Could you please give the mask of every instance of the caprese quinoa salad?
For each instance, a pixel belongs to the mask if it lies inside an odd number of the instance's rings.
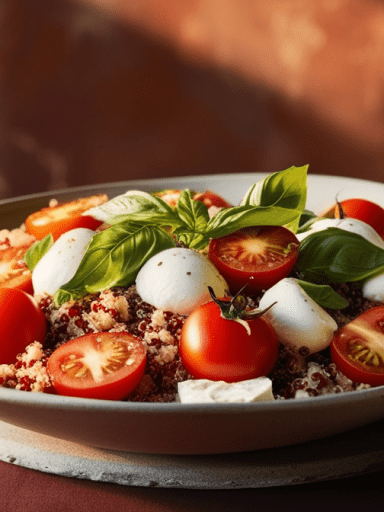
[[[54,200],[45,208],[28,216],[21,228],[0,231],[0,387],[88,398],[142,402],[248,402],[309,397],[384,385],[384,208],[365,199],[353,198],[330,205],[329,210],[319,214],[306,210],[307,174],[306,165],[273,173],[255,183],[245,194],[239,205],[232,205],[215,193],[185,190],[131,191],[111,199],[102,194],[60,204]]]

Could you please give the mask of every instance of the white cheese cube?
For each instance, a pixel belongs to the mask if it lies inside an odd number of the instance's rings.
[[[189,380],[178,383],[178,392],[181,403],[245,403],[269,401],[274,400],[272,392],[272,381],[266,377],[259,377],[259,378],[233,383],[227,383],[223,381],[213,381],[205,379]]]

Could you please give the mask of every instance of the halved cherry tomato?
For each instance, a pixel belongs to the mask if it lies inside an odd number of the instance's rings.
[[[354,218],[362,221],[368,224],[376,230],[383,239],[384,237],[384,209],[377,204],[368,200],[359,198],[352,198],[340,202],[344,216]],[[321,216],[329,218],[340,218],[338,205],[334,205],[329,209],[324,212]]]
[[[57,393],[61,395],[90,398],[113,400],[120,400],[127,397],[139,384],[144,373],[146,362],[146,350],[141,340],[137,337],[127,332],[103,332],[87,334],[71,340],[54,351],[48,361],[47,367]]]
[[[212,206],[221,207],[231,207],[232,205],[223,198],[217,194],[211,191],[207,190],[203,193],[194,191],[191,192],[193,199],[204,203],[208,208]],[[175,189],[164,189],[153,194],[162,199],[168,204],[173,207],[175,207],[181,192],[181,190]]]
[[[70,230],[81,227],[88,228],[94,230],[101,225],[101,222],[95,219],[90,216],[82,215],[86,211],[91,208],[102,204],[108,200],[107,195],[102,194],[79,199],[54,206],[44,208],[28,216],[25,222],[27,231],[36,237],[36,239],[41,239],[51,232],[55,241],[62,234]]]
[[[289,230],[280,226],[260,226],[244,228],[222,238],[210,240],[208,256],[226,280],[232,294],[237,293],[243,286],[247,285],[246,292],[256,293],[269,288],[288,275],[292,269],[298,257],[299,242],[294,234]]]
[[[153,191],[153,195],[160,198],[173,208],[177,205],[177,202],[181,193],[181,190],[177,189],[164,189],[154,192]]]
[[[30,294],[33,294],[32,278],[32,274],[24,260],[24,256],[32,244],[18,247],[10,247],[0,251],[0,287],[18,288]]]
[[[24,351],[26,346],[35,341],[44,342],[46,330],[46,320],[44,315],[30,295],[16,288],[0,288],[0,364],[9,364],[14,363],[18,354]]]
[[[263,317],[247,320],[250,330],[250,335],[244,326],[236,321],[222,318],[219,306],[212,301],[196,308],[188,317],[182,329],[179,347],[179,352],[183,365],[192,376],[216,381],[235,382],[268,375],[273,369],[277,361],[278,353],[278,341],[274,331],[267,320]]]
[[[353,381],[359,383],[365,383],[373,386],[384,385],[384,306],[379,306],[370,309],[361,314],[357,318],[346,325],[337,332],[331,342],[330,349],[332,360],[343,374]]]

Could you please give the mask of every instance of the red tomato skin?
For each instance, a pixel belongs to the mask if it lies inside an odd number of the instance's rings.
[[[380,340],[382,347],[382,352],[381,354],[384,358],[384,306],[378,306],[368,310],[342,328],[337,331],[330,344],[330,352],[332,361],[344,375],[354,382],[368,384],[375,387],[376,386],[384,385],[384,363],[377,367],[360,362],[350,358],[349,353],[348,343],[351,339],[360,338],[357,331],[352,328],[356,325],[364,330],[373,334],[375,340]]]
[[[23,352],[27,345],[35,341],[44,342],[46,331],[46,320],[44,315],[30,295],[16,288],[0,288],[0,364],[11,364],[15,362],[18,354]]]
[[[244,228],[232,234],[218,239],[214,239],[210,241],[208,251],[208,257],[215,266],[226,281],[233,296],[242,289],[246,284],[246,292],[257,294],[268,289],[282,279],[288,276],[295,264],[297,259],[300,244],[296,237],[292,232],[285,228],[280,226],[260,226],[264,233],[272,232],[272,230],[277,230],[284,235],[285,240],[284,244],[284,248],[291,247],[290,251],[281,263],[274,263],[269,267],[265,264],[256,264],[252,270],[247,270],[243,268],[237,268],[223,258],[220,254],[221,250],[225,251],[223,248],[227,242],[231,243],[238,234],[249,233],[253,228]]]
[[[118,333],[109,333],[105,332],[87,334],[69,341],[54,351],[48,360],[47,368],[55,390],[59,395],[86,398],[109,400],[122,400],[131,394],[141,381],[146,367],[146,354],[145,349],[140,339],[132,335],[125,333],[130,339],[135,339],[140,349],[140,360],[129,367],[125,365],[122,370],[114,372],[104,378],[101,382],[97,383],[91,379],[73,379],[67,377],[65,373],[61,370],[61,365],[66,361],[68,356],[72,354],[80,356],[84,353],[85,344],[95,345],[97,337],[104,336],[112,336]],[[128,370],[132,370],[131,374]]]
[[[232,206],[231,204],[219,195],[209,190],[207,190],[203,193],[196,192],[193,196],[193,199],[204,203],[208,208],[214,206],[224,208],[228,208]]]
[[[278,359],[278,341],[275,333],[267,320],[262,317],[248,321],[251,331],[249,336],[244,326],[235,321],[222,318],[220,314],[220,308],[213,302],[208,302],[192,312],[187,319],[181,331],[179,350],[181,360],[186,370],[195,378],[207,379],[215,381],[236,382],[268,375],[273,369]]]
[[[0,287],[17,288],[31,295],[33,294],[32,278],[32,274],[23,260],[25,254],[32,245],[32,243],[28,245],[17,247],[10,247],[0,251],[0,264],[9,264],[10,272],[5,272],[0,275]]]
[[[227,208],[232,206],[229,202],[217,194],[207,189],[204,193],[201,192],[191,191],[192,199],[201,202],[205,204],[208,208],[212,206]],[[154,193],[154,195],[161,198],[167,202],[170,206],[175,207],[178,199],[181,193],[181,190],[175,189],[165,189]]]
[[[93,196],[86,198],[82,198],[55,206],[43,208],[40,210],[29,215],[25,221],[26,230],[31,234],[38,240],[43,238],[51,233],[55,241],[64,233],[70,230],[82,227],[87,229],[96,230],[102,223],[90,216],[82,215],[82,213],[94,206],[104,203],[109,198],[104,194],[97,196]],[[40,222],[45,219],[44,223]]]
[[[369,224],[372,228],[376,230],[379,235],[384,239],[384,209],[377,204],[368,200],[359,198],[350,198],[352,199],[347,199],[340,202],[345,217],[349,217],[357,219]],[[327,217],[339,217],[337,206],[334,206],[325,212],[322,216]]]

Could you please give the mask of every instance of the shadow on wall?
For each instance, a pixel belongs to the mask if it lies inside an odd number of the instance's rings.
[[[242,172],[272,172],[294,165],[310,164],[311,173],[357,176],[383,181],[384,145],[369,143],[326,121],[310,103],[286,94],[263,79],[257,79],[205,56],[190,53],[172,40],[155,36],[86,2],[74,2],[67,0],[5,0],[0,16],[1,45],[0,50],[0,104],[2,115],[0,122],[0,197],[9,197],[65,187],[131,179],[196,174]]]

